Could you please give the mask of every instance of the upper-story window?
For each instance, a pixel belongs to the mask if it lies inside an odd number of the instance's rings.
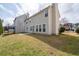
[[[31,23],[31,19],[29,19],[30,24]]]
[[[45,13],[45,17],[48,17],[48,13],[49,12]]]
[[[48,10],[45,10],[45,17],[48,17]]]

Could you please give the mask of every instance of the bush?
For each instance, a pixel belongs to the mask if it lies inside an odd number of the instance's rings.
[[[0,31],[0,36],[3,32],[3,28],[1,28]]]
[[[64,27],[60,27],[59,32],[59,34],[63,33],[65,30],[65,28]]]
[[[3,32],[3,28],[1,18],[0,20],[0,34],[4,33]]]
[[[77,28],[76,30],[77,31],[75,32],[79,34],[79,28]]]

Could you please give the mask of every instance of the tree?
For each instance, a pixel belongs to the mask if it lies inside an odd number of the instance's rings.
[[[61,18],[60,23],[62,24],[69,23],[68,19],[65,17],[63,18]]]
[[[64,27],[60,27],[59,32],[59,34],[62,34],[65,30],[65,28]]]
[[[4,33],[3,32],[2,20],[0,18],[0,34]]]
[[[76,34],[77,32],[79,35],[79,26],[76,30]]]

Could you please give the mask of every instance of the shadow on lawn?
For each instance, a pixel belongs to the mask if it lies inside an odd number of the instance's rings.
[[[79,55],[79,37],[75,37],[66,35],[62,34],[64,35],[57,35],[59,36],[53,35],[49,35],[51,36],[46,35],[34,34],[26,34],[28,35],[38,39],[46,43],[52,47],[56,48],[56,49],[60,50],[69,54],[75,55]]]
[[[2,35],[3,37],[15,34],[16,33],[3,33]]]

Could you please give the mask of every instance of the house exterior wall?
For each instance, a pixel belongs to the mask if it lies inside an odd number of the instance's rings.
[[[56,4],[54,4],[50,6],[39,13],[34,16],[33,16],[27,20],[25,21],[29,23],[25,25],[26,29],[26,32],[32,33],[36,33],[47,34],[49,35],[54,34],[58,35],[59,31],[58,32],[59,28],[59,18],[58,5]],[[41,33],[40,31],[36,32],[36,25],[38,25],[38,29],[39,29],[39,25],[41,25]],[[46,26],[46,30],[47,31],[43,32],[43,24],[47,25]],[[32,26],[34,26],[34,31],[31,31],[30,28]],[[45,13],[49,14],[47,15],[49,16],[45,17]],[[28,27],[28,28],[27,29],[27,27]]]
[[[25,21],[28,22],[25,26],[26,30],[26,32],[32,33],[36,33],[47,34],[48,32],[48,17],[49,16],[45,17],[45,13],[48,13],[48,9],[45,9],[45,10],[39,13],[33,17],[29,18],[30,19]],[[47,25],[46,26],[46,30],[47,31],[43,32],[43,24]],[[34,31],[31,31],[30,28],[32,26],[34,26]],[[41,25],[41,33],[39,30],[39,25]],[[36,31],[36,27],[38,24],[38,32]],[[27,28],[28,26],[28,30]]]
[[[58,35],[59,33],[59,13],[58,8],[58,4],[54,4],[50,6],[48,10],[49,18],[49,22],[48,20],[49,26],[49,34],[52,35],[50,34],[54,34]]]
[[[24,21],[26,19],[26,15],[22,15],[18,17],[17,16],[15,22],[14,23],[15,27],[15,31],[16,33],[21,32],[25,32],[25,28],[24,30],[25,26]]]
[[[49,6],[36,14],[30,17],[26,18],[27,17],[23,15],[21,16],[16,18],[15,27],[16,28],[15,31],[18,32],[23,32],[34,33],[47,34],[49,35],[54,34],[58,35],[59,31],[59,18],[58,5],[57,4],[53,4]],[[37,25],[38,27],[38,32],[37,29]],[[25,18],[26,20],[24,23]],[[43,25],[44,25],[44,26],[43,27]],[[41,28],[41,29],[40,30],[40,28]]]

